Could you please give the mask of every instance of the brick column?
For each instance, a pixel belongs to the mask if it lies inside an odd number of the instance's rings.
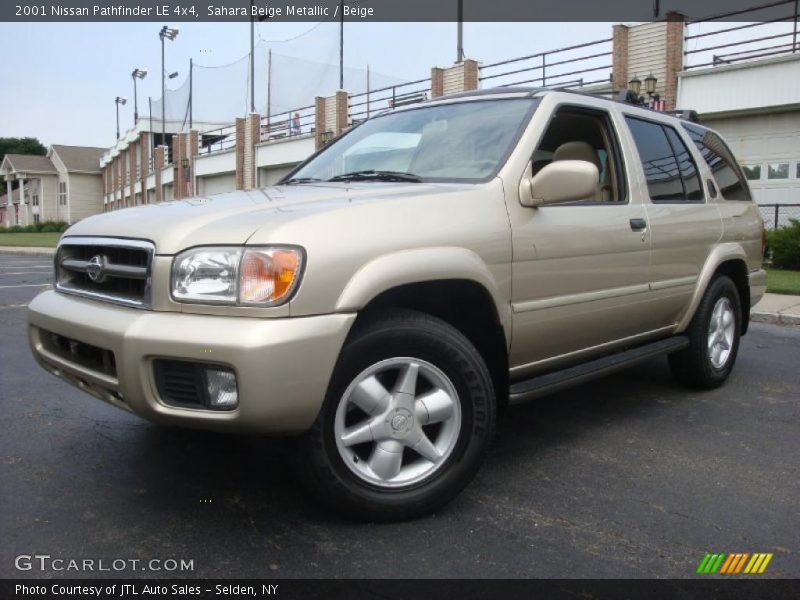
[[[165,164],[166,146],[161,145],[156,147],[154,151],[154,163],[153,167],[154,171],[155,187],[155,202],[163,202],[162,174],[162,170]]]
[[[433,67],[431,70],[431,97],[434,98],[440,97],[444,95],[443,85],[444,81],[444,69],[437,67]]]
[[[684,50],[685,19],[682,14],[670,11],[667,15],[667,38],[666,61],[665,102],[666,110],[672,110],[676,108],[679,73],[683,68]]]
[[[236,173],[235,175],[236,189],[241,190],[245,189],[245,164],[244,160],[245,156],[245,118],[236,118],[235,123],[235,155]]]
[[[139,139],[139,159],[141,167],[140,170],[141,196],[142,204],[148,204],[147,178],[149,174],[149,164],[150,132],[141,132]]]
[[[479,70],[477,61],[470,59],[465,59],[463,63],[464,65],[464,90],[476,90],[479,86]]]
[[[444,95],[477,89],[479,85],[479,72],[477,60],[469,59],[465,59],[464,61],[447,68],[442,68],[434,67],[431,71],[431,97],[439,97]]]
[[[135,206],[135,194],[136,172],[136,162],[137,148],[133,142],[129,147],[128,153],[130,169],[129,177],[130,195],[130,206]]]
[[[336,120],[335,136],[339,136],[348,126],[348,95],[346,91],[340,90],[335,93]]]
[[[101,168],[102,183],[103,197],[103,212],[107,212],[108,207],[107,202],[108,181],[107,180],[107,169],[106,165],[102,165]],[[56,211],[58,207],[56,199]],[[0,219],[0,225],[2,225],[2,221]],[[56,182],[56,189],[58,185]]]
[[[112,190],[114,201],[114,208],[117,209],[123,205],[119,202],[117,197],[120,187],[121,180],[120,175],[121,154],[118,153],[112,160],[113,190]]]
[[[189,159],[189,169],[190,169],[187,180],[190,184],[188,192],[190,196],[196,195],[196,181],[194,165],[195,167],[195,159],[199,152],[199,133],[194,130],[189,132],[187,138],[188,142],[187,155]]]
[[[613,26],[612,57],[612,91],[616,92],[627,89],[629,80],[628,63],[628,56],[629,48],[628,44],[629,36],[629,27],[625,25],[619,24]]]
[[[315,148],[320,149],[324,144],[324,140],[323,135],[325,131],[325,98],[317,96],[315,99],[315,124],[314,128],[315,136]]]
[[[243,189],[248,190],[257,187],[257,179],[255,153],[255,147],[260,141],[260,115],[256,113],[249,113],[245,119],[244,134],[244,144],[242,161],[243,167]]]
[[[173,146],[173,163],[175,171],[173,181],[173,199],[181,199],[185,197],[185,173],[184,160],[186,144],[186,133],[175,133],[172,138]]]

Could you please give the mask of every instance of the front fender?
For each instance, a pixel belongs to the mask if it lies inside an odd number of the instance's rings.
[[[402,285],[441,280],[467,280],[477,282],[490,294],[508,340],[511,334],[510,304],[504,300],[497,281],[486,264],[475,252],[460,247],[432,247],[399,251],[383,255],[368,262],[355,273],[345,286],[336,303],[335,312],[355,312],[361,310],[374,298],[384,292]]]
[[[747,256],[742,246],[736,243],[729,242],[720,244],[714,248],[707,258],[698,278],[692,297],[691,301],[686,311],[679,321],[675,329],[675,333],[680,333],[686,330],[690,323],[704,294],[710,283],[713,276],[722,263],[732,260],[740,260],[747,266]]]

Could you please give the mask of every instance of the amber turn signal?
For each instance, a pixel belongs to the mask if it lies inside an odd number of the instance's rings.
[[[290,248],[265,248],[263,249],[246,249],[242,260],[240,270],[239,293],[239,302],[246,304],[271,304],[278,303],[287,298],[296,286],[302,264],[302,257],[300,249]]]

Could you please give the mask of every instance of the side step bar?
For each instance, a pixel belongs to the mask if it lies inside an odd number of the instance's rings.
[[[592,361],[511,384],[509,404],[517,404],[530,400],[610,374],[655,357],[674,352],[685,348],[690,344],[687,336],[675,336],[602,357]]]

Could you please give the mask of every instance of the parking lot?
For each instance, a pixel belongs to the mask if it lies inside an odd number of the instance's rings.
[[[51,281],[51,258],[0,254],[0,388],[1,524],[0,577],[106,576],[460,578],[483,577],[691,577],[706,552],[771,552],[775,555],[764,576],[800,577],[800,328],[754,324],[744,339],[732,378],[724,388],[705,393],[687,392],[673,382],[663,359],[508,411],[499,424],[496,442],[480,474],[457,500],[436,515],[411,522],[383,525],[348,522],[319,509],[306,498],[288,468],[292,442],[159,428],[87,396],[38,368],[27,347],[24,306]],[[101,573],[16,571],[14,557],[39,553],[67,559],[190,559],[195,567],[191,573]]]

